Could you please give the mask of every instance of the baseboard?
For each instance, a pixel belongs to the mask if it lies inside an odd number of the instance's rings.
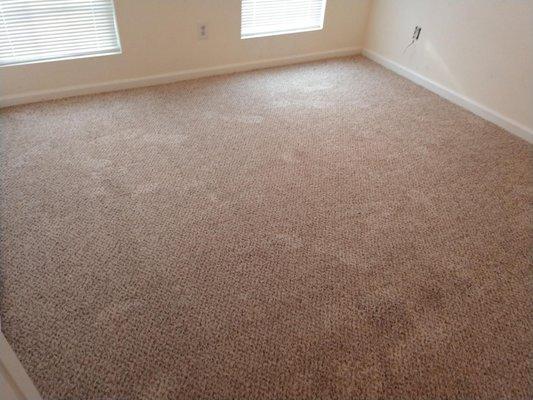
[[[0,397],[4,400],[42,400],[37,390],[2,333],[0,331]]]
[[[82,95],[99,93],[164,84],[180,81],[199,78],[260,69],[306,62],[337,57],[356,55],[361,53],[362,47],[350,47],[326,51],[277,58],[273,58],[250,62],[229,64],[206,68],[193,69],[143,77],[109,81],[101,83],[68,86],[57,89],[30,92],[14,95],[0,96],[0,107],[4,107],[41,101]]]
[[[509,132],[533,144],[533,130],[511,119],[506,117],[495,111],[472,100],[407,68],[379,54],[365,48],[362,52],[364,56],[427,89],[450,101],[495,124]]]

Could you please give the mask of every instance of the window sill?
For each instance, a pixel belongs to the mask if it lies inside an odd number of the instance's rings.
[[[241,40],[249,39],[265,37],[276,36],[292,34],[299,33],[316,31],[323,30],[323,26],[318,26],[320,27],[313,27],[301,29],[274,32],[270,32],[255,34],[245,35],[241,35]]]
[[[41,63],[61,61],[65,61],[78,59],[91,58],[101,57],[105,56],[122,54],[122,49],[117,49],[119,50],[114,50],[106,52],[101,53],[97,53],[78,55],[73,55],[61,57],[53,58],[48,58],[32,60],[22,61],[17,61],[4,64],[0,64],[0,68],[6,67],[27,65]]]

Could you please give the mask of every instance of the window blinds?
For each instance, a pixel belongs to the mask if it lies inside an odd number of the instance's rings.
[[[326,4],[326,0],[242,0],[241,17],[241,37],[245,38],[274,35],[322,29]]]
[[[117,53],[121,51],[115,20],[115,14],[113,0],[0,0],[0,66],[27,63],[31,62]]]

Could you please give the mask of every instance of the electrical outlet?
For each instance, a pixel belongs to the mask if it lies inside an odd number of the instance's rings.
[[[208,38],[208,35],[207,24],[202,22],[198,22],[197,26],[198,34],[198,39],[203,40]]]

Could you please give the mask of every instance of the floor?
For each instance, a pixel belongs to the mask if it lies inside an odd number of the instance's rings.
[[[177,399],[212,398],[271,399],[291,398],[380,399],[402,398],[523,399],[533,396],[532,272],[529,258],[532,176],[531,145],[360,56],[17,107],[1,110],[1,282],[0,313],[4,333],[45,399]]]

